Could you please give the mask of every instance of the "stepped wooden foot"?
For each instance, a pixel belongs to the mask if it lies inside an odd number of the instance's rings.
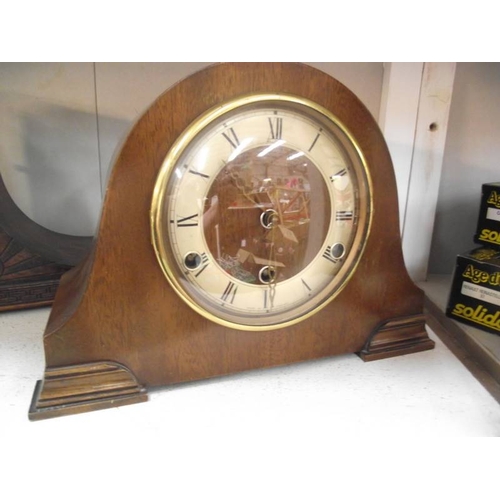
[[[37,381],[29,413],[29,420],[37,420],[137,403],[147,401],[148,397],[146,390],[137,380],[131,371],[124,366],[113,362],[98,362],[85,364],[46,369],[44,381]]]
[[[413,316],[393,319],[385,322],[378,326],[371,334],[362,350],[357,354],[365,361],[370,361],[412,353],[433,349],[435,344],[428,336],[425,326],[425,316],[422,314]]]

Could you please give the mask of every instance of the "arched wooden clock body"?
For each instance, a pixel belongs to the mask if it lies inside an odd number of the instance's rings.
[[[89,258],[62,278],[44,336],[46,367],[43,381],[38,382],[29,415],[34,420],[147,400],[147,388],[351,352],[357,353],[367,360],[430,349],[434,345],[425,332],[422,292],[410,281],[402,260],[395,181],[390,156],[378,126],[361,102],[335,79],[306,65],[285,63],[234,63],[211,66],[177,84],[157,99],[132,129],[116,159],[107,190],[98,233]]]

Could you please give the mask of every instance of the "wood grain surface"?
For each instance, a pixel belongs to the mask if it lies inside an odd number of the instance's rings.
[[[422,315],[424,295],[410,280],[404,266],[400,242],[395,178],[388,150],[376,122],[361,102],[348,89],[328,75],[306,65],[291,63],[230,63],[212,66],[182,81],[160,96],[134,126],[116,159],[108,186],[97,238],[87,260],[63,276],[44,337],[47,368],[110,360],[126,366],[144,386],[164,385],[351,352],[360,352],[378,326],[390,320]],[[355,137],[365,157],[371,173],[373,188],[373,222],[365,251],[354,275],[338,297],[314,316],[296,325],[272,331],[247,332],[234,330],[211,322],[192,311],[171,289],[159,267],[151,242],[149,215],[153,189],[160,166],[173,142],[196,117],[219,103],[249,92],[284,92],[311,99],[334,113]],[[415,333],[411,327],[406,334],[409,340]],[[425,335],[422,322],[418,336]]]
[[[48,306],[52,304],[59,282],[61,275],[83,259],[85,254],[90,249],[92,238],[67,235],[50,231],[31,220],[19,209],[10,195],[0,174],[0,312],[37,307]]]

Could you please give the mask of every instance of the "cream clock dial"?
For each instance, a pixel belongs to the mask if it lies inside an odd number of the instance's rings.
[[[308,100],[288,95],[253,94],[229,102],[210,111],[198,119],[184,132],[165,158],[156,183],[151,213],[153,243],[164,274],[180,297],[194,310],[213,321],[234,328],[250,330],[279,328],[302,320],[319,310],[339,293],[353,272],[361,256],[369,230],[372,211],[370,181],[362,152],[343,125],[327,110]]]

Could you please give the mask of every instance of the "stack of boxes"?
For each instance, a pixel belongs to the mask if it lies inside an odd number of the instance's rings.
[[[446,315],[458,321],[469,324],[482,330],[500,335],[500,182],[483,184],[479,217],[474,242],[483,246],[457,256],[456,264],[447,308]]]

